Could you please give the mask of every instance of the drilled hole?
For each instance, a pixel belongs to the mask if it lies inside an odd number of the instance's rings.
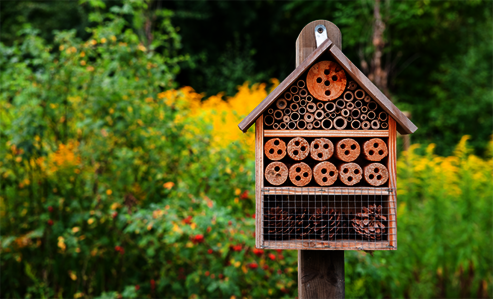
[[[330,85],[330,81],[326,80],[324,83],[325,86],[329,86]]]
[[[338,79],[338,77],[334,75],[333,77],[332,75],[332,80],[335,81],[339,80]]]
[[[346,147],[345,144],[341,144],[340,147],[342,149],[344,149]]]
[[[376,167],[374,170],[375,173],[378,173],[379,171],[378,167],[377,169]]]
[[[374,177],[373,173],[372,175],[371,173],[369,176],[370,179],[373,179]]]
[[[373,155],[374,153],[373,149],[372,151],[371,149],[369,152],[369,155]]]
[[[329,145],[327,144],[325,144],[323,145],[324,149],[328,149],[329,147]]]
[[[330,73],[330,71],[331,70],[328,69],[324,70],[324,74],[327,75],[331,74]]]
[[[318,153],[317,157],[318,156],[320,158],[324,157],[323,156],[323,154],[322,153]]]
[[[377,180],[381,180],[382,178],[381,174],[380,176],[379,174],[377,177]]]
[[[349,171],[346,167],[343,171],[343,172],[347,174]]]
[[[323,168],[322,170],[321,168],[321,173],[323,174],[327,173],[327,169]]]
[[[329,180],[325,177],[323,177],[322,180],[323,182],[327,182]]]
[[[280,167],[278,166],[277,166],[273,169],[276,171],[280,171]]]
[[[273,154],[274,153],[274,149],[271,148],[269,151],[270,154]]]
[[[300,176],[296,176],[295,179],[297,181],[301,180],[301,177]]]
[[[349,155],[350,151],[348,150],[347,149],[344,153],[345,155]]]
[[[299,146],[300,144],[300,142],[299,141],[295,141],[295,146]]]
[[[350,182],[354,179],[352,177],[348,177],[347,181],[348,180]]]
[[[274,142],[274,146],[275,144],[276,146],[280,144],[279,140],[275,140]]]
[[[384,151],[383,153],[383,150],[379,150],[378,153],[379,155],[383,155]]]
[[[279,149],[277,152],[277,154],[281,155],[282,154],[282,150]]]
[[[351,145],[351,149],[354,150],[356,149],[356,145],[352,144],[354,145]]]
[[[374,143],[373,147],[374,146],[376,148],[378,148],[378,143]]]
[[[301,148],[301,151],[305,151],[306,149],[305,145],[304,147],[303,145]]]
[[[296,169],[296,172],[300,172],[301,170],[300,166],[299,168],[298,166]]]
[[[321,79],[320,77],[316,79],[317,84],[318,83],[321,83],[322,81],[322,77]]]
[[[295,156],[298,155],[299,152],[296,150],[294,151],[293,152],[293,153]]]
[[[357,169],[355,169],[354,172],[355,174],[359,174],[359,170]]]
[[[334,176],[335,174],[335,172],[334,171],[330,171],[329,174],[329,176]]]
[[[326,90],[325,93],[326,96],[329,96],[331,94],[330,90]]]
[[[304,173],[303,174],[304,177],[308,177],[308,173],[306,172]]]

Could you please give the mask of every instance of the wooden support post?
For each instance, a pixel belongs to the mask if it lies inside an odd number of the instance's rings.
[[[344,264],[344,251],[322,250],[298,250],[298,297],[301,299],[320,298],[345,298]],[[300,33],[296,41],[296,68],[312,52],[317,48],[316,40],[314,30],[317,25],[325,25],[328,38],[335,43],[338,47],[342,49],[342,40],[340,30],[333,23],[323,20],[317,20],[306,25]]]

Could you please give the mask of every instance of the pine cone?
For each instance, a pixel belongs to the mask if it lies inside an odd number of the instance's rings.
[[[329,209],[326,207],[315,209],[315,213],[310,216],[308,220],[304,224],[303,231],[299,237],[306,238],[318,238],[324,240],[333,239],[337,236],[342,238],[343,234],[347,233],[347,225],[344,213],[338,211],[334,209]]]
[[[382,238],[385,234],[386,230],[384,223],[387,219],[385,216],[381,215],[382,206],[371,205],[368,207],[363,207],[363,213],[357,213],[352,221],[352,225],[357,234],[363,236],[363,238],[371,240],[382,240]]]
[[[266,214],[264,219],[265,233],[266,239],[283,239],[285,240],[290,239],[290,234],[294,231],[294,227],[295,223],[293,213],[288,213],[287,211],[283,211],[280,207],[272,207]]]

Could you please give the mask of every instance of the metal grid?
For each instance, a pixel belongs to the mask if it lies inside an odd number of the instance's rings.
[[[349,250],[396,250],[396,214],[395,188],[345,187],[266,187],[261,189],[262,203],[262,215],[261,230],[262,234],[261,247],[268,249],[316,249]]]

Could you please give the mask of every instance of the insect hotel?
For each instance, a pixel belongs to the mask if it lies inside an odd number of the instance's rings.
[[[255,123],[256,153],[256,248],[278,249],[367,250],[397,250],[396,193],[396,132],[403,135],[413,133],[417,128],[343,53],[338,46],[326,37],[307,58],[266,98],[238,125],[244,133]],[[324,26],[317,29],[320,34],[326,30]]]

